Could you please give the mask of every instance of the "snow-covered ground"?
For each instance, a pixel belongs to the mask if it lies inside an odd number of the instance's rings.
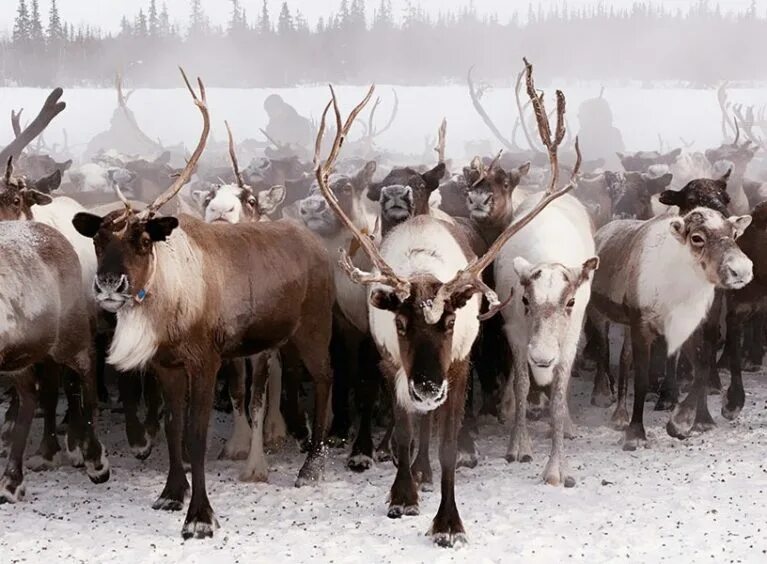
[[[654,150],[659,148],[659,134],[667,145],[681,146],[680,138],[693,143],[695,151],[716,146],[722,141],[720,122],[721,116],[715,90],[691,89],[660,83],[652,88],[631,83],[606,86],[604,95],[611,105],[617,127],[621,130],[628,150]],[[420,155],[434,145],[425,143],[427,138],[434,139],[441,119],[448,118],[447,157],[461,158],[465,156],[465,142],[490,139],[489,153],[502,146],[492,136],[473,108],[465,85],[425,87],[395,87],[400,100],[398,116],[391,129],[376,140],[380,147],[402,153]],[[279,93],[302,114],[317,120],[329,97],[327,86],[304,86],[290,89],[258,89],[252,90],[211,88],[208,93],[215,139],[225,139],[224,120],[229,120],[238,139],[248,138],[263,139],[259,131],[267,123],[262,101],[271,93]],[[184,89],[137,90],[128,102],[143,130],[153,139],[159,138],[167,146],[183,141],[192,147],[199,136],[199,116]],[[64,99],[69,105],[44,134],[49,144],[62,142],[62,131],[67,130],[71,149],[79,154],[96,134],[107,129],[116,104],[116,93],[110,89],[66,89]],[[508,86],[488,89],[482,102],[502,132],[509,138],[517,114],[513,91]],[[22,88],[0,88],[0,116],[10,116],[11,109],[26,108],[24,118],[31,121],[50,90]],[[539,83],[553,99],[553,88],[562,88],[567,96],[571,128],[577,133],[577,107],[584,100],[598,95],[603,84],[595,82],[569,83],[555,80],[548,84],[541,79]],[[733,102],[760,107],[767,102],[767,86],[751,85],[743,88],[731,87],[730,98]],[[366,89],[361,86],[341,86],[337,90],[344,114],[361,99]],[[392,86],[378,85],[377,93],[382,99],[377,120],[379,128],[388,120],[393,103]],[[12,133],[9,121],[6,127],[0,127],[0,146],[10,141]],[[479,69],[474,80],[481,82]],[[518,142],[525,146],[520,132]]]
[[[292,485],[303,458],[292,444],[270,457],[269,484],[240,483],[237,479],[240,463],[215,460],[229,426],[228,417],[217,415],[208,452],[207,481],[210,498],[222,527],[212,540],[183,542],[180,535],[183,513],[153,512],[151,504],[164,485],[167,457],[163,442],[144,464],[132,458],[124,438],[122,417],[108,412],[97,420],[112,462],[112,478],[106,485],[93,486],[83,472],[68,467],[42,474],[27,473],[27,500],[14,506],[0,506],[0,562],[171,562],[224,564],[231,562],[476,562],[759,562],[767,562],[767,382],[764,374],[747,374],[747,401],[740,420],[731,423],[719,418],[720,398],[711,396],[710,406],[719,426],[712,432],[680,442],[667,436],[664,429],[667,415],[654,413],[648,403],[646,423],[651,447],[630,454],[620,450],[620,434],[604,425],[608,413],[589,404],[591,378],[574,378],[571,402],[579,436],[565,445],[578,485],[572,489],[545,487],[539,478],[549,448],[544,422],[532,424],[535,459],[530,465],[504,462],[507,431],[497,423],[485,423],[480,430],[481,463],[474,469],[458,469],[456,492],[459,508],[471,542],[457,550],[437,549],[424,535],[439,504],[439,490],[421,495],[421,516],[392,520],[386,518],[387,494],[395,473],[392,464],[380,464],[363,475],[345,470],[345,452],[335,451],[328,463],[326,481],[315,488],[296,489]],[[29,449],[36,448],[42,423],[36,419]]]

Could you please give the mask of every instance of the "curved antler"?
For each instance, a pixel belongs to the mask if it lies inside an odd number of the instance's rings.
[[[150,218],[155,215],[160,208],[175,196],[190,179],[205,148],[210,130],[210,118],[207,103],[205,86],[199,77],[197,80],[200,91],[199,99],[190,83],[183,69],[179,67],[184,81],[193,99],[195,104],[201,112],[203,120],[203,130],[199,141],[197,147],[184,168],[170,187],[150,204],[146,209],[139,214],[140,218],[145,219]]]
[[[330,86],[331,100],[326,106],[323,112],[316,140],[314,161],[317,166],[316,175],[320,190],[331,208],[344,225],[348,228],[359,245],[370,259],[379,273],[366,273],[355,267],[345,249],[341,249],[340,264],[354,282],[362,284],[380,283],[392,287],[403,301],[410,295],[410,285],[408,281],[398,276],[383,258],[369,236],[363,234],[344,212],[328,183],[328,178],[346,137],[355,119],[372,97],[375,88],[372,84],[367,95],[350,113],[345,123],[342,122],[334,89]],[[321,147],[326,125],[327,114],[332,106],[336,121],[336,134],[328,157],[321,162]]]
[[[6,165],[6,169],[4,175],[4,181],[7,187],[9,186],[13,176],[14,167],[13,166],[13,156],[9,157]]]
[[[438,164],[445,162],[446,133],[447,131],[447,121],[444,117],[438,130],[438,140],[437,145],[434,149],[438,156]]]
[[[524,116],[525,110],[530,103],[533,102],[533,97],[523,106],[520,99],[522,80],[525,75],[527,69],[527,65],[523,70],[518,73],[515,85],[515,98],[517,107],[519,114],[519,123],[525,138],[529,146],[533,152],[539,152],[539,148],[535,146],[533,139],[528,129]]]
[[[489,116],[479,100],[479,95],[475,87],[472,79],[472,75],[474,67],[473,66],[468,70],[467,80],[469,91],[473,106],[482,119],[485,124],[500,142],[508,149],[512,151],[515,151],[515,146],[502,135],[500,131]]]
[[[35,118],[25,129],[21,131],[11,143],[0,152],[0,162],[6,162],[9,157],[18,157],[22,150],[38,136],[50,123],[54,118],[66,108],[66,103],[60,100],[63,95],[63,90],[60,88],[55,88],[49,95],[39,113]]]
[[[481,317],[486,320],[504,307],[496,293],[482,281],[481,274],[495,259],[507,241],[529,223],[552,202],[574,188],[582,161],[578,138],[575,139],[576,161],[569,181],[563,188],[555,189],[558,178],[558,164],[557,151],[565,136],[564,116],[566,107],[564,94],[557,90],[557,122],[553,140],[549,122],[543,103],[543,94],[539,95],[535,90],[532,77],[533,67],[525,58],[525,66],[527,77],[527,90],[534,108],[541,140],[548,150],[552,175],[552,180],[543,197],[533,209],[521,218],[511,223],[493,243],[484,255],[475,259],[465,268],[457,273],[455,277],[440,288],[430,308],[424,310],[427,323],[437,323],[443,315],[445,302],[453,293],[468,286],[484,294],[490,305],[490,311]]]
[[[225,124],[228,136],[228,143],[230,158],[238,188],[244,188],[245,186],[239,167],[232,132],[228,122],[225,119]]]
[[[21,118],[24,108],[22,108],[17,112],[11,109],[11,119],[12,127],[14,134],[15,139],[21,135],[22,129],[20,123]]]

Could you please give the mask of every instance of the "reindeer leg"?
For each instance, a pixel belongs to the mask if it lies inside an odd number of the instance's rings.
[[[618,395],[616,407],[611,419],[610,423],[613,428],[619,430],[625,429],[629,423],[629,418],[626,406],[627,391],[629,375],[629,371],[632,363],[632,351],[631,336],[627,330],[624,336],[624,341],[622,345],[619,366]]]
[[[552,412],[552,446],[551,453],[543,474],[544,483],[555,486],[562,484],[567,488],[575,486],[575,479],[569,475],[564,455],[564,441],[566,421],[569,417],[567,406],[567,392],[570,370],[570,366],[560,364],[555,370],[554,380],[552,384],[552,396],[551,400]]]
[[[219,525],[207,496],[205,476],[205,461],[208,427],[214,401],[216,376],[220,367],[220,359],[205,351],[200,359],[186,365],[190,398],[188,409],[187,429],[188,433],[187,439],[192,469],[192,493],[185,521],[182,530],[182,538],[210,538]]]
[[[285,440],[287,435],[287,427],[280,408],[281,404],[283,371],[282,370],[282,361],[278,350],[273,350],[268,352],[268,370],[269,374],[267,386],[266,414],[265,416],[264,439],[265,444],[268,449],[275,450],[279,448]]]
[[[4,421],[0,430],[0,455],[3,455],[10,447],[12,439],[13,431],[18,414],[19,406],[19,397],[15,386],[12,386],[8,392],[8,396],[10,397],[10,405],[6,411]]]
[[[693,364],[693,385],[686,397],[678,405],[673,412],[667,424],[667,431],[670,436],[680,439],[688,438],[692,431],[714,423],[707,409],[707,393],[709,373],[704,358],[705,338],[703,333],[704,329],[702,326],[696,329],[682,347],[683,352]]]
[[[608,408],[616,401],[612,389],[613,385],[611,376],[610,365],[609,322],[600,320],[590,324],[594,327],[598,322],[602,330],[594,329],[595,333],[593,337],[596,357],[597,370],[596,372],[594,386],[591,397],[591,405],[604,408]]]
[[[737,418],[745,403],[745,395],[742,378],[741,362],[742,358],[742,327],[746,317],[737,313],[734,306],[728,308],[726,346],[729,351],[729,365],[731,376],[731,381],[721,408],[722,416],[729,420],[733,420]]]
[[[141,396],[141,374],[137,371],[131,371],[118,375],[119,395],[124,408],[126,431],[128,442],[135,457],[140,460],[144,460],[151,454],[152,443],[143,424],[138,417],[138,406]]]
[[[29,458],[26,463],[28,469],[35,471],[51,470],[61,464],[61,449],[56,431],[56,409],[58,401],[60,370],[59,366],[52,362],[47,362],[43,365],[35,366],[36,380],[39,386],[39,402],[43,410],[44,424],[43,434],[40,445],[36,454]]]
[[[268,353],[262,353],[254,359],[254,364],[251,401],[251,411],[252,429],[250,433],[250,448],[245,468],[240,475],[240,480],[250,482],[266,482],[268,478],[268,467],[264,450],[264,423],[266,408],[265,404],[267,383],[269,378]]]
[[[246,384],[246,363],[244,358],[237,358],[223,363],[222,370],[227,381],[233,412],[234,425],[232,433],[219,455],[218,459],[243,460],[247,459],[252,434],[251,427],[248,421],[246,410],[245,392]],[[265,372],[267,368],[264,354],[260,354],[253,357],[253,372]]]
[[[28,368],[15,376],[15,386],[19,405],[11,442],[11,447],[6,467],[0,481],[0,505],[6,503],[14,503],[22,500],[25,494],[25,487],[23,479],[23,457],[29,431],[36,407],[35,375],[32,369]]]
[[[362,343],[355,395],[359,420],[358,430],[347,465],[351,470],[359,472],[369,469],[373,463],[374,448],[372,434],[372,426],[373,412],[377,397],[380,384],[378,372],[375,368],[377,353],[372,339],[366,337]]]
[[[283,364],[283,374],[285,390],[285,403],[284,407],[285,419],[288,431],[300,445],[302,453],[309,449],[309,432],[307,426],[306,415],[300,404],[300,391],[304,368],[299,361],[294,347],[287,346],[280,350]]]
[[[466,383],[469,370],[468,361],[456,361],[451,367],[449,375],[451,386],[451,391],[445,404],[440,408],[441,436],[440,451],[439,455],[441,468],[441,500],[440,505],[429,532],[435,544],[445,547],[450,547],[467,542],[464,528],[457,507],[455,499],[455,473],[457,454],[457,437],[462,421]]]
[[[634,370],[634,393],[633,408],[631,420],[625,432],[623,450],[633,451],[642,443],[646,443],[646,436],[643,421],[644,404],[648,386],[648,378],[650,347],[654,339],[649,329],[639,320],[633,320],[631,326],[632,359]]]
[[[430,460],[430,442],[432,431],[432,413],[423,413],[419,419],[419,430],[418,451],[415,459],[411,467],[411,472],[414,479],[422,491],[432,491],[433,487],[433,475]]]
[[[666,357],[666,364],[665,375],[659,391],[659,398],[654,410],[658,411],[668,411],[673,409],[678,402],[679,396],[679,386],[677,378],[677,367],[679,359],[679,351],[673,355]],[[664,348],[665,346],[665,338],[664,340]]]
[[[154,510],[179,511],[183,508],[185,499],[190,489],[185,473],[183,461],[183,438],[186,410],[186,395],[187,391],[186,376],[183,370],[154,367],[157,380],[161,388],[165,405],[165,431],[169,455],[169,471],[164,489],[152,506]]]
[[[146,410],[145,427],[149,440],[154,443],[160,428],[160,415],[162,399],[156,374],[149,368],[144,372],[143,383],[143,394]]]
[[[527,356],[521,348],[513,346],[513,362],[512,373],[506,386],[514,386],[513,396],[516,402],[514,417],[514,421],[511,432],[506,457],[506,461],[532,462],[532,448],[527,426],[527,399],[530,386],[530,379]],[[507,395],[511,393],[507,390]]]
[[[723,305],[724,295],[722,291],[716,290],[715,297],[712,306],[706,318],[703,322],[703,331],[704,347],[701,353],[705,362],[705,367],[708,373],[708,385],[711,392],[718,394],[722,391],[722,386],[717,367],[717,354],[719,342],[721,313]]]
[[[413,430],[412,415],[406,410],[394,399],[393,403],[394,419],[394,449],[396,453],[397,473],[390,494],[390,501],[387,516],[391,518],[399,518],[404,515],[411,516],[419,514],[418,495],[417,485],[411,467],[411,450]]]
[[[356,339],[350,336],[349,333],[356,330],[341,325],[341,323],[334,323],[333,335],[331,341],[331,350],[333,370],[332,403],[332,411],[333,415],[332,422],[328,435],[328,445],[333,448],[343,448],[348,440],[350,424],[349,403],[350,384],[354,379],[358,355]]]

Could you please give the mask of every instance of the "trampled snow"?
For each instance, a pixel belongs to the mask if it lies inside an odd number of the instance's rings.
[[[97,421],[112,463],[112,480],[101,486],[92,485],[82,471],[67,466],[47,473],[26,472],[27,500],[14,506],[0,505],[0,562],[170,562],[226,564],[232,562],[376,562],[586,562],[767,562],[767,385],[764,374],[745,375],[746,403],[740,419],[731,423],[719,416],[720,399],[710,395],[710,408],[719,427],[681,442],[665,434],[666,413],[657,414],[648,403],[645,417],[651,447],[630,453],[620,450],[620,433],[605,426],[610,413],[589,405],[591,377],[574,378],[571,405],[578,436],[565,445],[577,486],[572,489],[548,487],[539,480],[550,446],[543,421],[531,424],[534,462],[508,464],[504,459],[508,430],[497,423],[484,422],[479,431],[480,464],[474,469],[457,470],[456,495],[470,543],[456,550],[436,548],[425,535],[439,504],[439,468],[435,450],[432,457],[437,490],[421,494],[421,516],[391,520],[386,517],[387,495],[396,471],[391,463],[381,463],[365,474],[353,474],[345,468],[346,451],[334,450],[328,462],[325,481],[318,486],[299,489],[292,487],[303,457],[292,443],[269,457],[270,481],[264,484],[241,483],[236,479],[243,462],[215,461],[231,422],[230,417],[217,414],[208,448],[207,487],[221,526],[213,540],[183,542],[180,533],[184,513],[155,512],[150,506],[164,485],[168,463],[164,439],[145,463],[133,459],[124,436],[123,417],[105,411]],[[27,453],[35,450],[43,423],[36,419]]]

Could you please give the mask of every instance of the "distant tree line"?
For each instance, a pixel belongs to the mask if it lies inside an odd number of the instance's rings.
[[[365,0],[341,0],[337,11],[311,25],[300,11],[283,2],[279,14],[270,13],[265,2],[258,14],[247,14],[239,0],[230,0],[231,14],[227,26],[212,25],[198,0],[190,0],[189,21],[184,27],[175,26],[165,4],[150,0],[135,15],[122,17],[119,33],[105,33],[93,27],[71,25],[61,19],[55,0],[45,19],[36,0],[18,0],[13,34],[0,41],[0,85],[110,85],[117,70],[122,70],[132,86],[163,87],[178,84],[175,67],[179,62],[204,78],[209,85],[231,87],[287,86],[318,82],[435,84],[464,81],[469,66],[476,65],[483,80],[510,80],[525,55],[537,63],[542,76],[582,79],[678,80],[705,87],[724,79],[767,79],[767,58],[760,47],[767,36],[767,14],[760,13],[755,0],[747,10],[731,14],[704,0],[688,11],[671,11],[658,5],[638,3],[627,9],[612,9],[601,4],[575,9],[564,4],[546,11],[531,4],[525,14],[517,14],[504,23],[495,16],[480,16],[472,7],[431,17],[415,4],[409,4],[401,18],[393,15],[391,0],[377,0],[372,19],[366,17]]]

